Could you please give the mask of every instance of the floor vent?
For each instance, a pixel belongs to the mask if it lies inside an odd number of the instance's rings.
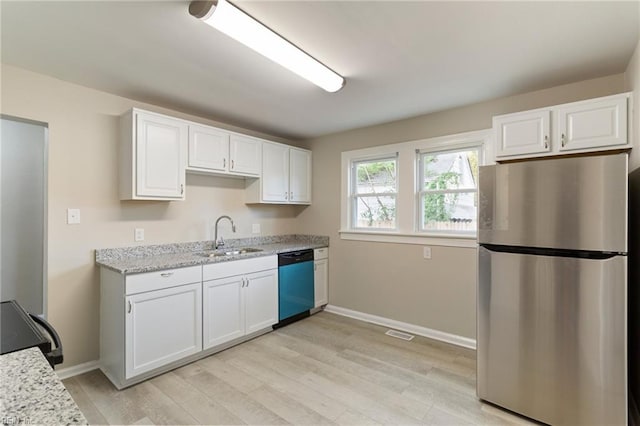
[[[385,334],[390,336],[408,341],[412,340],[415,336],[410,334],[390,329]]]

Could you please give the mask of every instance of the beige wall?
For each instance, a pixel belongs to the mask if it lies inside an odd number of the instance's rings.
[[[490,128],[492,115],[617,93],[624,90],[624,78],[622,74],[469,106],[401,121],[346,132],[308,141],[314,152],[314,203],[311,207],[247,206],[243,203],[245,181],[196,175],[187,176],[187,200],[183,202],[120,202],[117,195],[117,152],[118,116],[133,106],[261,136],[266,136],[123,98],[5,65],[1,69],[1,113],[48,123],[49,129],[48,310],[50,319],[60,333],[65,345],[65,367],[96,360],[99,353],[99,282],[92,251],[97,248],[135,245],[132,232],[135,227],[145,228],[146,244],[209,239],[212,221],[220,214],[230,214],[238,226],[237,236],[249,236],[252,223],[261,223],[263,235],[300,232],[331,236],[330,265],[330,303],[335,305],[468,337],[475,337],[475,249],[433,247],[432,260],[422,260],[422,246],[341,241],[337,232],[340,222],[340,152],[347,150],[486,128]],[[66,225],[66,208],[81,208],[81,225]]]
[[[117,170],[118,116],[135,106],[214,125],[218,123],[169,111],[8,66],[1,66],[1,113],[9,115],[49,123],[48,318],[59,332],[64,343],[65,367],[99,359],[99,287],[98,270],[94,263],[94,248],[138,245],[133,239],[134,227],[145,228],[145,244],[204,240],[209,239],[212,220],[222,214],[229,214],[239,227],[236,236],[250,236],[252,223],[261,223],[263,236],[297,231],[297,216],[304,207],[284,206],[245,206],[244,201],[244,180],[194,175],[187,175],[186,202],[171,202],[119,201],[117,193]],[[66,225],[66,208],[80,208],[81,225]],[[223,237],[230,237],[230,229],[225,222]]]
[[[300,214],[301,227],[307,232],[331,236],[330,265],[330,304],[475,339],[476,250],[467,248],[433,247],[431,260],[422,259],[422,246],[384,243],[341,241],[338,232],[340,225],[340,155],[342,151],[490,128],[492,115],[512,112],[624,92],[624,75],[620,74],[500,99],[386,124],[353,130],[306,141],[313,152],[313,181],[314,201],[312,206]]]
[[[634,53],[624,74],[625,80],[625,91],[632,91],[635,104],[638,105],[640,98],[640,40],[637,45]],[[629,170],[632,171],[640,166],[640,107],[636,107],[632,113],[631,124],[633,143],[636,149],[631,151],[629,165]]]

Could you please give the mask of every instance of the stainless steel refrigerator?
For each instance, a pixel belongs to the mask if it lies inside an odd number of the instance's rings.
[[[477,347],[478,375],[477,390],[479,398],[548,424],[571,424],[624,425],[627,421],[627,153],[586,157],[548,159],[480,167],[479,176],[479,270]]]

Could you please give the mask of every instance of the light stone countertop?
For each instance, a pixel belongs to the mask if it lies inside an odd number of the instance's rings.
[[[212,257],[204,257],[198,253],[213,251],[213,241],[208,241],[159,245],[141,246],[96,250],[96,264],[123,274],[131,274],[223,262],[266,256],[292,251],[329,247],[329,237],[302,235],[286,235],[284,236],[261,237],[227,240],[223,251],[235,248],[251,247],[261,249],[262,251],[235,255]]]
[[[73,399],[38,348],[30,348],[0,356],[0,416],[3,424],[88,424],[86,419]]]

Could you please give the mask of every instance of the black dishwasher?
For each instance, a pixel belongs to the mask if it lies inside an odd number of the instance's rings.
[[[314,252],[312,249],[281,253],[278,255],[279,297],[279,325],[285,325],[291,322],[309,315],[309,311],[314,308]]]

